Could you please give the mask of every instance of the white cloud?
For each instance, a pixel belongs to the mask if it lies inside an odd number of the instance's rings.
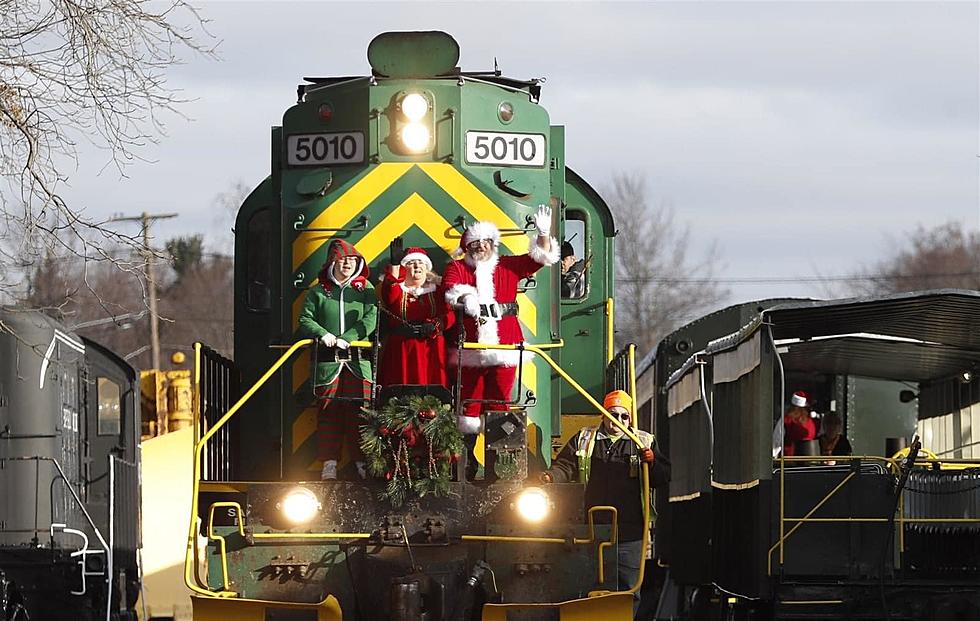
[[[254,186],[269,172],[269,129],[295,100],[295,88],[303,76],[367,74],[366,44],[383,30],[445,29],[461,43],[463,69],[490,69],[496,57],[505,74],[517,77],[548,76],[542,99],[554,122],[566,125],[568,163],[598,187],[620,169],[648,173],[656,201],[668,200],[694,227],[696,244],[719,239],[730,276],[796,275],[846,273],[880,255],[882,236],[956,219],[978,227],[978,109],[978,5],[974,3],[427,3],[211,3],[202,6],[221,45],[222,63],[193,58],[174,72],[172,82],[198,100],[185,109],[195,122],[170,121],[170,137],[147,154],[157,163],[133,166],[124,181],[109,171],[95,178],[105,155],[85,159],[69,194],[100,212],[179,211],[182,217],[160,224],[157,237],[216,229],[212,199],[239,178]],[[820,293],[810,286],[753,288],[740,286],[733,291],[736,300],[785,293]]]

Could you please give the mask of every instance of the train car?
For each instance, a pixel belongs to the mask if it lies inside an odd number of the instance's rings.
[[[674,459],[669,494],[658,499],[658,551],[670,574],[656,613],[656,619],[882,619],[927,621],[980,619],[980,426],[980,383],[975,376],[980,360],[980,292],[944,290],[868,298],[825,301],[791,300],[753,302],[724,309],[680,329],[662,341],[644,374],[653,381],[649,406],[657,422],[658,439]],[[808,397],[816,430],[840,419],[852,450],[838,455],[813,442],[797,442],[793,456],[787,455],[783,416],[798,390]]]
[[[139,591],[138,548],[140,543],[138,450],[139,434],[139,377],[129,364],[99,344],[77,335],[40,312],[0,309],[0,616],[7,621],[78,619],[136,620],[135,605]]]
[[[613,350],[613,218],[599,195],[565,163],[564,127],[552,125],[540,101],[541,81],[509,78],[497,71],[461,71],[457,41],[441,31],[379,34],[368,47],[369,75],[307,79],[298,89],[298,99],[272,131],[271,172],[244,201],[237,219],[235,261],[235,362],[199,345],[196,356],[195,490],[185,571],[197,619],[556,619],[631,619],[634,584],[617,584],[615,517],[604,524],[584,511],[581,484],[538,486],[536,474],[549,464],[554,443],[605,412],[599,402],[607,388],[632,389],[634,349]],[[323,480],[315,449],[317,412],[310,372],[319,356],[335,355],[300,335],[298,316],[308,290],[314,287],[330,241],[341,238],[355,247],[377,276],[387,263],[389,243],[397,236],[405,247],[425,248],[439,272],[473,221],[492,221],[501,231],[500,254],[526,253],[536,209],[551,204],[556,231],[583,260],[584,282],[562,299],[558,266],[546,268],[520,282],[516,311],[527,342],[514,348],[521,356],[517,389],[503,411],[488,413],[474,450],[476,480],[465,479],[463,463],[451,468],[443,492],[393,500],[383,478],[361,481],[341,463],[339,480]],[[439,401],[437,421],[459,409],[458,381],[445,388],[426,386],[421,393]],[[371,411],[417,393],[374,383]],[[380,337],[351,343],[377,366]],[[499,347],[453,341],[454,350]]]

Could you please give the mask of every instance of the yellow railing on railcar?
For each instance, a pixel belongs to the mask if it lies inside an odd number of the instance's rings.
[[[785,456],[773,460],[778,464],[779,482],[778,502],[779,506],[779,538],[767,552],[767,574],[773,575],[773,554],[778,550],[779,554],[778,563],[781,568],[785,562],[785,542],[804,525],[808,523],[888,523],[894,521],[898,535],[898,555],[900,564],[905,550],[905,525],[919,523],[980,523],[980,515],[972,517],[948,517],[922,518],[906,517],[904,495],[899,495],[896,511],[894,517],[868,516],[854,516],[821,518],[812,516],[833,497],[845,487],[847,483],[857,476],[857,472],[852,470],[832,489],[821,498],[802,516],[787,516],[785,506],[786,484],[786,465],[804,466],[814,464],[826,464],[830,462],[867,462],[883,464],[887,469],[897,474],[901,471],[900,458],[867,455],[857,456]],[[955,470],[961,467],[980,467],[980,460],[937,459],[933,454],[932,458],[916,459],[915,465],[933,465],[939,467],[944,463],[954,465]],[[786,532],[786,527],[792,523],[792,527]]]

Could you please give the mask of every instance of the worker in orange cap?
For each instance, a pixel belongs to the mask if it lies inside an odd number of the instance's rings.
[[[650,482],[653,487],[668,483],[671,465],[666,456],[656,451],[655,438],[649,433],[636,429],[632,416],[633,404],[629,393],[616,389],[605,396],[602,407],[638,436],[644,446],[640,447],[611,420],[605,417],[600,425],[584,427],[571,438],[553,461],[551,468],[540,475],[544,483],[576,482],[585,484],[585,504],[588,509],[594,506],[614,506],[617,510],[619,534],[618,556],[618,590],[629,589],[637,578],[641,561],[640,555],[642,540],[646,535],[643,519],[642,494],[640,487],[640,463],[647,463],[650,467]],[[598,512],[595,517],[596,523],[610,523],[611,512]],[[639,607],[639,590],[634,595],[634,614]]]

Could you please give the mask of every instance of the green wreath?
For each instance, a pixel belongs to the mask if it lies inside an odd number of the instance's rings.
[[[380,411],[364,409],[365,423],[360,429],[360,445],[366,459],[369,472],[374,476],[388,481],[386,487],[379,493],[379,497],[390,502],[393,507],[400,507],[413,494],[420,497],[430,494],[447,497],[451,492],[452,465],[458,461],[463,449],[462,437],[457,429],[453,410],[450,404],[443,403],[435,396],[393,397]]]

